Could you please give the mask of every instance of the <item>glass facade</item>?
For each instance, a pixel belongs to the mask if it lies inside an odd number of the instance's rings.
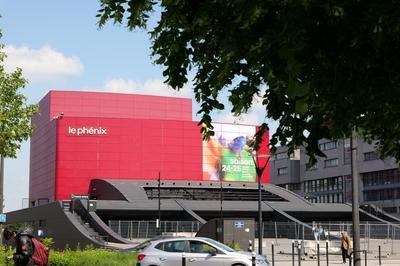
[[[338,166],[339,162],[338,164],[338,158],[333,158],[335,159],[328,159],[324,161],[324,166],[325,168],[334,167]]]
[[[343,177],[340,176],[338,177],[327,178],[314,180],[304,181],[304,192],[309,195],[312,195],[312,197],[309,197],[311,202],[322,203],[339,203],[343,202]]]
[[[364,201],[380,201],[400,199],[400,172],[398,168],[388,170],[372,172],[362,174],[362,176],[364,187],[363,196],[364,194]]]
[[[379,159],[379,157],[375,152],[371,151],[373,152],[368,152],[364,153],[364,161],[380,160]]]
[[[276,169],[278,170],[278,176],[284,175],[288,175],[288,167],[282,167],[284,168],[280,168]]]
[[[329,141],[331,142],[327,142],[320,144],[319,145],[320,150],[323,151],[335,149],[337,148],[337,141]]]
[[[382,171],[370,172],[362,174],[363,183],[366,188],[379,185],[398,184],[400,185],[400,172],[398,168],[394,169],[386,170]]]

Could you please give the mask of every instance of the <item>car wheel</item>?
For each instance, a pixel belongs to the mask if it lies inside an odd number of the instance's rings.
[[[245,265],[238,263],[240,264],[234,264],[231,266],[245,266]]]

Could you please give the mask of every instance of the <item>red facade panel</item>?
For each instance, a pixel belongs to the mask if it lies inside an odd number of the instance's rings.
[[[72,117],[97,117],[120,118],[160,119],[192,121],[192,106],[191,99],[156,96],[114,93],[83,92],[77,91],[49,91],[50,103],[50,119],[57,116],[63,112],[65,116]]]
[[[42,198],[53,200],[69,199],[72,193],[87,193],[91,179],[97,178],[118,179],[157,179],[160,172],[162,180],[196,180],[255,181],[254,167],[252,159],[248,152],[248,142],[257,130],[254,126],[215,124],[216,136],[211,142],[203,143],[197,122],[191,120],[192,116],[190,99],[124,94],[51,91],[40,103],[40,116],[33,117],[32,121],[37,127],[34,131],[31,142],[30,199],[35,200]],[[262,178],[262,182],[269,182],[269,167],[267,167]],[[260,162],[267,160],[267,157],[259,157]],[[260,153],[268,154],[267,148]],[[265,135],[266,141],[269,135]]]
[[[159,171],[162,178],[178,180],[188,178],[186,171],[190,171],[190,180],[202,180],[202,156],[201,149],[202,145],[201,136],[196,122],[186,121],[152,120],[109,118],[71,118],[66,117],[58,120],[57,135],[57,162],[56,175],[57,179],[56,190],[56,199],[64,199],[69,198],[71,193],[86,193],[91,179],[96,178],[121,179],[157,179]],[[185,128],[197,129],[197,138],[192,138],[183,142],[182,137]],[[184,144],[197,148],[198,153],[188,157],[184,156]],[[187,164],[191,165],[190,169],[183,167]]]

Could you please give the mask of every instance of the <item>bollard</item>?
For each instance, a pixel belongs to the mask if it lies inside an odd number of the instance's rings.
[[[185,253],[182,253],[182,266],[186,266],[186,257]]]
[[[379,265],[381,265],[381,247],[379,244],[378,249],[378,253],[379,261]]]
[[[329,244],[327,240],[326,243],[326,265],[328,266],[329,264],[329,254],[328,249],[329,251]]]
[[[365,266],[367,266],[367,250],[364,251],[365,257]]]
[[[253,251],[252,240],[249,240],[249,244],[248,251],[251,252]]]
[[[298,266],[301,266],[301,241],[298,241]]]
[[[320,266],[320,246],[318,241],[317,244],[317,265]]]
[[[352,256],[350,254],[349,261],[349,266],[352,266]]]
[[[256,253],[254,252],[252,252],[252,266],[256,266]]]
[[[295,266],[295,244],[293,239],[292,242],[292,266]]]
[[[274,243],[273,241],[271,246],[272,256],[271,254],[272,262],[272,266],[276,265],[275,264],[274,259]]]

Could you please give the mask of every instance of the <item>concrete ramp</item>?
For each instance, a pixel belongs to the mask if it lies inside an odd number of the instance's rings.
[[[299,220],[285,212],[276,207],[273,206],[267,202],[263,201],[263,203],[275,211],[292,221],[304,226],[305,227],[311,229],[312,229],[312,226]]]
[[[194,211],[187,207],[183,202],[184,201],[179,200],[175,200],[176,203],[189,214],[198,221],[202,224],[204,224],[208,221],[205,220],[194,212]]]

